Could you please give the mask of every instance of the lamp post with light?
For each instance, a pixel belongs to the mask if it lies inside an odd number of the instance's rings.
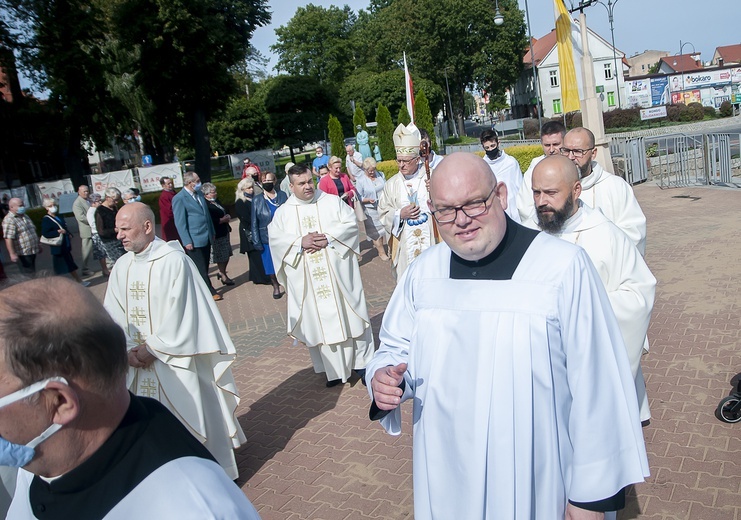
[[[618,73],[617,57],[616,52],[614,34],[613,14],[615,6],[619,0],[608,0],[606,4],[601,0],[597,0],[597,2],[605,7],[608,13],[608,20],[610,25],[611,35],[611,42],[613,49],[613,55],[615,70],[617,87],[618,101],[618,108],[622,108],[621,103],[620,90],[621,90]],[[622,75],[622,70],[620,70],[620,74]]]
[[[684,68],[685,68],[683,64],[680,64],[681,68],[682,86],[682,100],[684,104],[686,104],[685,93],[684,94],[685,89]],[[692,46],[693,56],[697,54],[694,45],[690,42],[685,42],[683,43],[680,39],[680,45],[679,60],[682,60],[681,56],[682,56],[684,46],[688,44]],[[675,64],[676,66],[676,61]]]

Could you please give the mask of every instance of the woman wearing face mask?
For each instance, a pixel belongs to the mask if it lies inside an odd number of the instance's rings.
[[[217,279],[221,281],[223,285],[231,286],[236,284],[233,280],[228,277],[226,270],[230,257],[233,255],[230,240],[231,227],[229,224],[231,217],[217,198],[217,190],[215,185],[211,183],[204,183],[201,189],[204,196],[208,203],[208,210],[214,226],[215,234],[215,238],[211,248],[211,252],[210,263],[215,263],[218,268]]]
[[[43,207],[48,211],[42,220],[41,229],[42,236],[51,239],[57,238],[61,235],[63,239],[59,245],[55,246],[50,246],[50,250],[53,257],[53,269],[56,275],[70,274],[76,281],[86,287],[90,285],[90,282],[83,281],[78,272],[78,268],[73,259],[71,253],[71,235],[67,228],[65,220],[62,216],[58,214],[58,206],[55,199],[46,198],[43,202]]]
[[[276,177],[274,173],[270,172],[263,175],[262,189],[264,193],[254,198],[252,208],[252,242],[254,247],[262,252],[261,257],[265,272],[270,278],[273,289],[273,299],[280,299],[284,293],[280,291],[280,286],[276,277],[269,246],[268,232],[267,228],[279,206],[286,202],[288,196],[276,187]]]
[[[271,280],[265,273],[261,257],[261,252],[255,248],[252,242],[252,209],[255,190],[253,178],[249,177],[241,180],[237,186],[235,197],[235,211],[239,219],[240,253],[247,254],[249,261],[249,281],[255,284],[266,285],[271,285]]]

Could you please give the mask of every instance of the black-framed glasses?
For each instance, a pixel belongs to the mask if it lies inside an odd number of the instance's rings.
[[[431,212],[436,221],[441,224],[449,223],[455,221],[457,217],[458,211],[462,211],[468,218],[473,218],[481,215],[487,212],[489,205],[488,203],[492,195],[496,189],[496,186],[494,186],[488,196],[484,199],[469,202],[461,206],[443,208]]]
[[[572,155],[577,158],[580,158],[595,148],[585,149],[571,149],[563,147],[559,149],[560,154],[565,156]]]

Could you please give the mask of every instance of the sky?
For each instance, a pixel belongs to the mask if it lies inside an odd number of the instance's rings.
[[[698,2],[687,0],[618,0],[613,3],[615,46],[629,57],[647,50],[662,50],[674,54],[679,54],[681,42],[691,42],[683,47],[683,54],[690,54],[694,46],[704,62],[711,60],[716,47],[741,43],[741,32],[739,28],[739,0],[706,0]],[[268,72],[272,75],[277,74],[273,68],[278,58],[272,54],[269,47],[277,42],[275,28],[285,25],[294,15],[298,7],[306,5],[311,2],[295,0],[270,1],[270,8],[273,12],[271,26],[257,29],[251,43],[270,60]],[[537,38],[544,36],[554,28],[553,0],[528,0],[528,9],[532,26],[532,35]],[[610,42],[610,26],[606,7],[597,4],[585,10],[588,27]],[[314,0],[312,4],[327,7],[331,5],[348,5],[356,12],[369,6],[369,0],[348,0],[344,1]],[[521,9],[525,11],[525,0],[518,0]],[[570,7],[570,0],[565,0],[566,6]]]

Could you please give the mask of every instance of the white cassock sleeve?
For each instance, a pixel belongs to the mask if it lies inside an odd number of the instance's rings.
[[[582,249],[576,257],[561,293],[560,311],[562,342],[565,351],[568,386],[572,397],[571,409],[568,416],[570,444],[573,448],[573,460],[565,481],[570,482],[568,499],[578,502],[590,502],[612,496],[629,484],[643,481],[649,474],[648,465],[638,412],[634,382],[618,325],[602,283],[586,253]]]
[[[402,275],[394,291],[385,311],[385,316],[393,316],[393,319],[384,319],[379,334],[380,346],[370,363],[366,366],[366,378],[368,391],[372,401],[374,400],[372,386],[370,382],[377,370],[386,366],[395,366],[402,363],[408,363],[411,338],[409,333],[414,331],[414,310],[411,274],[415,271],[413,263]],[[380,420],[383,428],[391,435],[399,435],[401,431],[401,404]],[[414,379],[408,367],[404,375],[405,387],[401,400],[402,403],[414,395]]]

